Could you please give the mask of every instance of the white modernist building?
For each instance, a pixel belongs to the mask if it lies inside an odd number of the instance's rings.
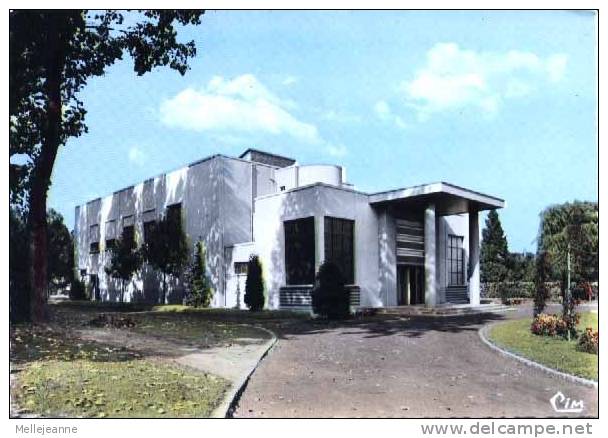
[[[263,266],[268,308],[307,308],[310,304],[310,293],[319,265],[325,260],[332,260],[339,266],[349,286],[353,305],[375,307],[406,305],[479,304],[479,211],[504,207],[504,200],[442,182],[376,193],[362,193],[346,182],[344,168],[334,165],[299,165],[292,159],[248,148],[239,158],[215,155],[76,207],[75,212],[75,238],[78,275],[92,288],[94,300],[117,301],[120,286],[104,272],[113,241],[123,233],[140,243],[144,241],[146,227],[165,214],[180,214],[191,246],[200,239],[206,244],[208,275],[215,289],[213,307],[243,307],[247,262],[252,253],[259,256]],[[125,293],[125,301],[159,302],[161,284],[159,274],[145,265],[133,278]],[[182,302],[184,290],[181,279],[175,278],[169,282],[167,302]]]

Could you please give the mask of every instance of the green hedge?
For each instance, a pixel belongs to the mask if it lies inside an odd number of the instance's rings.
[[[507,299],[520,298],[530,299],[534,298],[535,292],[535,286],[533,282],[517,281],[508,281],[506,282],[484,283],[481,284],[481,296],[484,298],[501,298],[503,301]],[[547,282],[546,285],[549,292],[549,299],[554,300],[559,300],[561,296],[560,286],[559,282]]]

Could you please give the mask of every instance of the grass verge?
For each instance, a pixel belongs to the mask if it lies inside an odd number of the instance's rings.
[[[133,418],[172,417],[208,417],[219,404],[230,383],[219,377],[160,362],[124,348],[115,348],[94,342],[85,342],[48,329],[24,325],[13,328],[11,332],[11,361],[18,366],[23,366],[12,394],[22,412],[48,417],[128,417]]]
[[[567,341],[558,337],[545,337],[532,334],[530,330],[531,320],[526,318],[504,322],[495,325],[490,329],[488,334],[491,341],[507,350],[549,367],[574,375],[598,381],[598,356],[576,350],[577,340]],[[593,327],[597,331],[598,324],[597,313],[582,313],[579,328]]]

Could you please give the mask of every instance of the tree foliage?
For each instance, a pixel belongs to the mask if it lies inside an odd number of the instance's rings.
[[[507,266],[508,270],[508,277],[510,281],[517,282],[533,282],[535,277],[535,271],[536,267],[535,262],[536,258],[534,253],[526,252],[509,253]]]
[[[10,207],[9,214],[9,311],[11,322],[21,322],[29,320],[29,301],[27,293],[29,291],[28,284],[28,257],[29,257],[27,240],[28,236],[24,219],[21,213]]]
[[[135,240],[132,235],[126,235],[123,229],[123,233],[110,250],[111,254],[109,265],[105,269],[106,274],[120,281],[121,285],[119,302],[124,302],[124,298],[125,286],[132,278],[135,272],[139,270],[142,264],[142,257],[141,252],[137,247]]]
[[[576,201],[550,207],[541,212],[541,219],[538,242],[538,252],[547,254],[549,262],[549,271],[554,279],[560,280],[563,306],[562,319],[566,325],[568,340],[572,336],[576,336],[576,327],[579,316],[575,311],[576,303],[571,293],[572,283],[597,281],[599,274],[599,264],[598,253],[599,237],[598,222],[599,216],[598,203]]]
[[[195,244],[194,253],[187,274],[186,282],[187,284],[187,293],[184,304],[196,307],[202,307],[206,308],[210,306],[213,296],[213,290],[206,272],[206,249],[204,243],[200,240]]]
[[[317,275],[315,286],[311,294],[313,310],[315,314],[331,319],[344,319],[350,317],[350,295],[348,290],[345,286],[345,280],[340,270],[336,264],[330,261],[325,261],[319,268]]]
[[[482,240],[480,254],[481,281],[485,283],[488,282],[501,282],[506,280],[508,273],[509,254],[507,240],[502,227],[498,214],[495,209],[488,213],[482,235]]]
[[[566,286],[568,247],[570,248],[571,268],[571,280],[576,283],[583,281],[597,281],[599,274],[598,248],[599,240],[598,220],[599,220],[598,204],[594,202],[587,202],[576,201],[549,207],[542,212],[538,240],[538,252],[545,251],[549,259],[549,274],[551,279],[562,282],[563,290]]]
[[[73,239],[64,222],[63,216],[55,210],[50,209],[47,214],[47,218],[48,228],[47,232],[48,242],[48,277],[50,286],[53,288],[65,286],[72,281],[74,270],[74,262]]]
[[[143,255],[146,262],[162,274],[162,294],[160,298],[160,303],[165,305],[167,297],[167,276],[178,277],[182,274],[187,264],[189,256],[188,244],[183,227],[181,215],[165,215],[150,228],[149,233],[146,237],[146,241],[142,247]]]
[[[547,285],[548,261],[546,252],[542,251],[536,256],[534,284],[535,285],[534,306],[534,318],[541,314],[542,314],[546,306],[546,301],[549,297],[549,291]]]
[[[139,76],[158,66],[167,66],[183,75],[188,67],[187,61],[197,53],[194,42],[178,43],[175,25],[199,25],[203,10],[153,10],[125,13],[120,11],[50,10],[11,10],[9,15],[9,199],[14,208],[27,213],[30,253],[31,316],[36,322],[46,319],[47,261],[47,246],[46,198],[58,149],[71,137],[79,136],[87,131],[85,120],[86,111],[79,95],[91,77],[102,76],[106,70],[126,53],[133,59],[135,71]]]
[[[261,263],[257,255],[252,255],[248,262],[248,268],[246,282],[244,301],[248,308],[252,311],[259,311],[263,310],[265,303],[263,273]]]

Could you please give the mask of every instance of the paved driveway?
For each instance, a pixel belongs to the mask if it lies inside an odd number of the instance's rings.
[[[597,391],[550,375],[498,354],[480,341],[477,331],[483,324],[502,317],[498,316],[444,318],[376,318],[331,325],[309,322],[281,329],[279,343],[262,362],[251,378],[234,413],[235,417],[538,417],[556,416],[548,401],[558,391],[575,400],[584,399],[585,409],[581,415],[597,416]]]

